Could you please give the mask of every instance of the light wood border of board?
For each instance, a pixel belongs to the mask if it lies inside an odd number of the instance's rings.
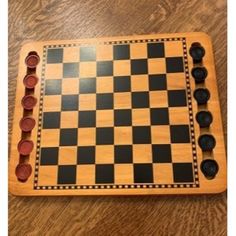
[[[217,193],[225,191],[227,186],[226,179],[226,157],[224,139],[221,115],[215,70],[212,45],[210,37],[206,34],[201,32],[195,32],[193,33],[181,33],[163,34],[139,35],[116,37],[97,38],[89,39],[67,40],[36,42],[28,43],[23,46],[20,53],[19,66],[19,71],[17,79],[17,85],[15,103],[13,129],[11,140],[9,172],[9,189],[12,194],[24,196],[67,195],[142,195],[165,194],[190,194]],[[208,110],[213,114],[213,122],[210,129],[210,133],[213,134],[216,140],[216,146],[214,150],[214,159],[219,163],[219,171],[215,179],[209,180],[204,177],[200,169],[200,165],[203,158],[202,152],[197,143],[197,138],[200,134],[200,129],[198,123],[194,121],[197,151],[199,180],[200,188],[161,188],[118,189],[90,189],[38,190],[34,190],[34,166],[35,166],[38,119],[39,102],[33,110],[33,116],[36,120],[36,125],[32,132],[31,137],[35,145],[30,157],[29,163],[32,165],[33,171],[29,179],[24,184],[18,181],[15,174],[15,168],[19,161],[19,155],[17,149],[17,145],[21,137],[21,131],[19,126],[19,122],[23,114],[23,109],[21,105],[21,99],[24,95],[25,88],[22,81],[26,73],[25,59],[29,51],[36,51],[42,59],[44,45],[65,44],[83,43],[84,44],[96,44],[100,42],[113,40],[114,41],[135,40],[159,38],[174,38],[185,37],[188,51],[193,42],[200,42],[205,49],[206,53],[203,62],[208,71],[208,77],[205,83],[211,94],[211,97],[208,103]],[[194,119],[198,109],[195,99],[192,98],[193,113]],[[36,72],[40,80],[42,65],[41,59]],[[190,79],[192,94],[196,86],[190,72]],[[193,67],[192,59],[188,52],[189,72]],[[36,86],[35,95],[39,100],[40,94],[40,86]]]

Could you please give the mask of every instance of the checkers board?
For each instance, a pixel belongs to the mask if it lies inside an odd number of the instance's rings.
[[[226,190],[226,158],[219,101],[211,40],[205,33],[190,33],[164,34],[56,41],[34,42],[23,45],[20,55],[11,146],[9,180],[10,192],[17,195],[121,195],[217,193]]]

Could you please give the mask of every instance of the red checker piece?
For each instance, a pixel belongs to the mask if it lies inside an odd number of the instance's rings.
[[[20,121],[20,126],[21,130],[25,132],[29,132],[34,128],[36,123],[35,119],[29,116],[25,117],[23,117]]]
[[[21,140],[18,144],[18,151],[20,154],[25,156],[30,154],[32,152],[34,145],[32,141],[30,140]]]
[[[35,74],[31,74],[26,76],[25,76],[23,80],[23,82],[26,88],[30,89],[34,88],[37,83],[38,83],[38,78]]]
[[[39,56],[34,54],[30,54],[32,55],[28,55],[25,60],[25,62],[28,68],[35,68],[38,64],[40,60]]]
[[[30,164],[22,163],[20,164],[18,164],[15,170],[15,173],[18,179],[19,180],[23,182],[27,180],[31,174],[32,172],[32,168]]]
[[[22,105],[24,108],[24,109],[28,110],[32,110],[35,105],[36,105],[37,101],[37,100],[34,96],[30,95],[27,95],[23,97],[22,100]]]

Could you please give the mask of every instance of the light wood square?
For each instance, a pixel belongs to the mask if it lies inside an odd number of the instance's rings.
[[[152,163],[152,146],[149,144],[134,144],[133,147],[133,163]]]
[[[45,73],[45,79],[62,79],[63,75],[63,63],[59,63],[57,64],[46,64]]]
[[[185,73],[167,73],[167,89],[170,90],[186,89],[186,80]]]
[[[113,72],[114,76],[119,76],[130,75],[130,68],[131,68],[130,64],[130,60],[115,60],[113,63]]]
[[[77,128],[78,126],[78,111],[68,111],[64,112],[61,112],[60,123],[60,127],[63,128]]]
[[[157,58],[153,59],[148,59],[148,70],[149,74],[162,74],[166,73],[166,65],[165,58]]]
[[[188,107],[169,107],[169,118],[170,124],[189,124],[189,111]]]
[[[97,93],[113,93],[113,77],[98,77],[96,80],[96,89]]]
[[[96,110],[96,94],[80,94],[79,97],[79,110]]]
[[[147,58],[147,44],[145,43],[134,43],[130,44],[130,55],[131,59],[136,59]]]
[[[58,147],[59,145],[59,138],[60,134],[59,129],[42,129],[41,132],[41,147]]]
[[[131,76],[131,90],[134,91],[148,91],[149,89],[149,84],[148,75],[133,75],[135,76]]]
[[[114,125],[114,114],[113,110],[97,110],[96,113],[96,127],[113,127]]]
[[[79,74],[80,78],[95,77],[96,77],[96,62],[80,62],[79,65]]]
[[[167,125],[162,125],[158,126],[151,126],[151,132],[152,140],[152,144],[170,144],[170,127]]]
[[[97,45],[96,49],[97,61],[100,61],[113,60],[113,46],[111,45]]]
[[[63,62],[65,63],[69,63],[78,62],[80,57],[78,56],[80,55],[79,52],[79,47],[64,47],[63,52]]]
[[[115,164],[115,184],[132,184],[134,182],[133,171],[133,165],[131,164]]]
[[[58,164],[61,165],[76,165],[77,163],[77,147],[59,147],[59,155]]]
[[[156,164],[155,162],[153,165],[153,169],[154,183],[161,184],[173,184],[173,173],[172,164],[160,163]]]
[[[79,80],[76,78],[66,78],[62,80],[62,93],[63,95],[72,94],[78,94],[79,92]]]
[[[131,108],[131,93],[129,92],[125,92],[123,93],[114,93],[114,108],[116,109]]]
[[[180,143],[178,144],[171,144],[172,160],[173,163],[178,162],[193,162],[193,158],[192,147],[191,143],[182,144]]]
[[[114,146],[112,145],[97,145],[96,148],[96,158],[95,163],[98,164],[109,164],[114,163]]]
[[[121,144],[132,144],[132,127],[115,127],[114,130],[114,142],[116,145]]]
[[[79,185],[91,185],[95,184],[95,165],[77,165],[76,176],[76,184]]]
[[[78,131],[78,146],[94,146],[96,142],[96,128],[79,128]]]
[[[132,109],[132,122],[133,126],[136,126],[141,125],[139,126],[146,125],[150,125],[150,109]]]
[[[166,41],[165,44],[165,57],[181,57],[179,56],[183,57],[183,42],[181,41]]]
[[[154,108],[163,107],[168,107],[168,100],[167,91],[151,91],[149,92],[150,100],[150,107],[152,108],[156,107]]]
[[[38,185],[41,186],[53,186],[57,185],[57,178],[58,166],[40,166],[39,168],[38,181]]]
[[[48,96],[44,96],[43,99],[43,110],[44,112],[55,111],[61,111],[61,95],[52,95]]]

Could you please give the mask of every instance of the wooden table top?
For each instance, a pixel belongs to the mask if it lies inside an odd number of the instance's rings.
[[[9,0],[9,137],[11,137],[13,112],[18,66],[19,52],[23,43],[38,40],[70,39],[139,34],[204,31],[212,37],[215,56],[215,60],[222,114],[226,114],[227,105],[226,87],[227,83],[226,50],[226,1],[222,0],[210,1],[199,0],[185,1],[161,1],[157,0],[127,1],[107,1],[103,0],[97,1],[92,0],[82,1],[71,0],[51,1],[19,1]],[[98,197],[15,197],[9,194],[9,235],[95,235],[147,235],[226,235],[226,193],[215,195],[183,196]],[[223,115],[224,132],[226,136],[227,116]]]

